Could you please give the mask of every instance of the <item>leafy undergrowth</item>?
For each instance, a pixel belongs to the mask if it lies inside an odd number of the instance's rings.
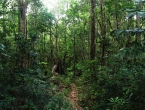
[[[70,110],[68,109],[70,105],[67,98],[62,94],[58,94],[58,93],[54,84],[50,83],[51,82],[49,77],[45,77],[42,75],[29,75],[31,74],[27,72],[29,71],[17,71],[17,72],[6,75],[2,73],[0,77],[0,89],[1,87],[0,94],[0,109],[3,110]],[[7,77],[7,76],[11,76],[12,77]],[[6,79],[8,80],[5,80]]]
[[[61,94],[65,97],[66,97],[70,105],[69,105],[68,109],[71,110],[83,110],[83,108],[81,107],[79,103],[79,99],[77,87],[75,83],[72,82],[75,82],[75,79],[70,77],[64,76],[60,76],[58,75],[56,76],[51,79],[53,84],[57,85],[56,86],[56,88],[57,94]],[[71,81],[72,78],[74,81]]]
[[[89,69],[91,65],[89,63],[85,65],[84,64],[81,66],[83,71],[82,75],[76,81],[78,88],[79,96],[79,100],[82,107],[86,110],[144,110],[145,108],[145,104],[144,106],[145,101],[143,97],[145,96],[145,86],[144,88],[145,82],[145,66],[144,62],[138,62],[132,63],[130,64],[122,61],[118,62],[117,61],[115,62],[111,62],[109,66],[106,66],[96,65],[95,72]]]

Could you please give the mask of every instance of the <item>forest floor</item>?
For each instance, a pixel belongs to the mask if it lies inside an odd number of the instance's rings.
[[[57,81],[61,79],[58,78],[57,80],[57,76],[53,83],[56,81],[57,83],[56,86],[57,84],[57,89],[59,93],[63,93],[64,90],[69,89],[68,94],[67,92],[66,96],[69,101],[71,105],[71,106],[70,110],[82,110],[84,109],[80,106],[79,102],[78,91],[77,87],[75,83],[71,83],[68,85],[67,86],[60,81],[61,82],[57,82]]]
[[[74,110],[83,110],[81,106],[79,105],[78,100],[78,91],[76,85],[77,84],[72,83],[71,86],[71,90],[69,94],[68,95],[68,99],[70,100],[70,104],[71,103]]]

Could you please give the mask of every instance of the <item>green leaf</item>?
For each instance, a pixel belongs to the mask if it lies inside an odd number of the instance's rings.
[[[130,18],[134,17],[136,14],[136,12],[131,12],[133,13],[130,13],[127,15],[126,16],[127,19]]]
[[[3,50],[5,49],[5,46],[4,45],[0,43],[0,49]]]
[[[137,13],[140,17],[145,18],[145,12],[137,12]]]
[[[7,54],[3,53],[0,54],[6,57],[11,57]]]
[[[117,38],[121,36],[120,35],[124,33],[126,31],[122,30],[113,30],[111,33],[111,35],[117,37]]]
[[[41,65],[47,65],[49,63],[45,62],[40,62]]]
[[[34,71],[39,74],[41,73],[41,69],[38,68]]]

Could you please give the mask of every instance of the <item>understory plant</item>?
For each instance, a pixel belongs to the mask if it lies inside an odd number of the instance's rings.
[[[81,77],[80,85],[83,87],[79,87],[80,95],[80,101],[81,105],[85,108],[89,108],[89,110],[93,110],[97,109],[102,110],[137,110],[141,110],[145,109],[144,105],[145,101],[143,97],[145,96],[145,86],[144,88],[145,80],[144,82],[145,74],[145,64],[142,62],[138,61],[130,63],[120,60],[122,59],[112,58],[109,63],[109,66],[102,66],[98,64],[96,63],[98,62],[92,62],[97,64],[96,65],[95,72],[90,69],[91,68],[90,61],[86,64],[82,63],[83,70],[84,70]]]
[[[51,110],[49,109],[56,110],[61,109],[63,110],[69,108],[70,106],[66,97],[62,94],[57,94],[57,92],[53,83],[51,83],[50,78],[49,76],[44,76],[44,72],[43,74],[41,70],[40,62],[37,56],[38,55],[37,51],[33,49],[33,51],[29,46],[30,42],[25,43],[24,44],[25,40],[20,41],[14,45],[19,47],[23,46],[20,50],[16,51],[12,50],[14,49],[10,49],[12,47],[8,47],[3,44],[0,44],[0,57],[1,55],[0,59],[0,87],[0,109],[3,110]],[[22,52],[26,52],[26,57],[27,56],[25,60],[29,60],[31,62],[27,65],[27,69],[21,66],[21,62],[24,58],[22,57],[25,53],[23,54],[21,51],[21,49],[24,51]],[[4,60],[7,63],[3,63]],[[10,51],[6,51],[9,49]],[[50,74],[50,73],[51,72],[47,73]]]

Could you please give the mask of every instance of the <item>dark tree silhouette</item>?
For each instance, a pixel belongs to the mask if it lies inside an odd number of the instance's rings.
[[[62,64],[60,59],[56,59],[55,64],[52,69],[52,72],[53,74],[57,73],[63,75],[61,74],[65,74],[63,68]]]

